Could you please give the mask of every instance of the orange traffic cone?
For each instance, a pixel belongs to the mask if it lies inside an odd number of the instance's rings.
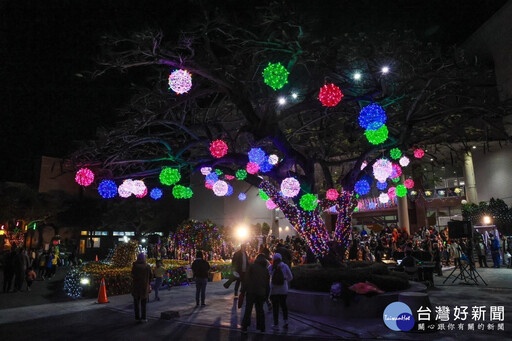
[[[97,263],[99,261],[98,256],[99,255],[96,255],[95,260]]]
[[[104,278],[102,278],[100,285],[98,297],[98,303],[100,304],[105,303],[109,303],[107,296],[105,282]]]

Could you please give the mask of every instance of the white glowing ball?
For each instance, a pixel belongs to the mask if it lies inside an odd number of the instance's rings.
[[[389,197],[387,193],[381,193],[379,196],[379,201],[382,203],[387,203],[389,201]]]
[[[175,70],[169,75],[169,79],[168,81],[170,89],[178,94],[182,94],[187,92],[191,89],[192,85],[192,75],[188,71],[184,70]]]
[[[291,198],[297,196],[300,191],[300,182],[294,178],[290,177],[283,180],[281,184],[281,191],[283,196],[289,198]]]
[[[405,167],[409,165],[410,161],[408,157],[406,156],[402,156],[399,160],[399,164],[403,167]]]
[[[212,169],[211,167],[202,167],[200,170],[201,174],[205,176],[211,173]]]
[[[393,167],[391,162],[388,160],[384,158],[383,158],[376,161],[373,166],[373,174],[376,179],[381,182],[384,182],[391,175],[393,171]]]
[[[213,186],[213,191],[215,195],[220,196],[225,196],[227,193],[229,188],[228,184],[224,181],[222,180],[218,180]]]
[[[145,191],[147,194],[147,188],[145,184],[142,180],[134,180],[132,183],[132,194],[136,195],[137,196],[142,196],[144,193]]]
[[[118,188],[118,192],[119,196],[123,198],[127,198],[132,195],[131,187],[123,182]]]
[[[268,158],[268,163],[272,165],[276,165],[279,161],[279,159],[277,155],[273,154],[271,154]]]

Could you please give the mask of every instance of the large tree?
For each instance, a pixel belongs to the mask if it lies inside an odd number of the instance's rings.
[[[102,178],[157,178],[163,167],[175,167],[185,171],[195,171],[207,166],[221,169],[224,173],[233,175],[248,162],[247,152],[253,147],[260,147],[268,154],[276,153],[283,160],[268,172],[246,177],[245,181],[264,190],[284,213],[318,258],[322,259],[339,245],[347,246],[354,203],[354,186],[363,174],[370,173],[374,162],[395,147],[408,152],[414,147],[428,144],[450,148],[486,138],[508,139],[500,125],[507,106],[498,102],[493,72],[469,60],[460,49],[443,47],[416,39],[414,31],[408,29],[352,33],[333,30],[332,25],[324,29],[307,13],[284,8],[280,1],[269,6],[235,11],[221,11],[214,6],[204,5],[177,36],[169,39],[160,30],[148,30],[121,37],[106,37],[106,51],[94,76],[100,76],[106,72],[140,70],[133,75],[141,84],[138,93],[122,111],[124,118],[114,129],[101,131],[97,140],[85,145],[72,157],[77,167],[94,166]],[[360,109],[374,102],[386,110],[389,139],[377,145],[370,145],[357,121]],[[323,195],[327,188],[337,188],[341,194],[337,200],[322,199],[316,209],[306,210],[299,205],[299,197],[288,199],[279,194],[279,184],[288,176],[300,180],[302,192]],[[269,62],[283,64],[289,73],[288,84],[276,91],[263,82],[262,72]],[[193,78],[193,86],[188,93],[177,95],[168,88],[168,75],[175,69],[189,70]],[[344,94],[342,101],[334,107],[323,106],[319,99],[319,88],[330,83],[336,84]],[[338,216],[334,233],[330,236],[321,217],[323,210],[336,206]],[[222,158],[213,158],[209,151],[210,142],[223,139],[230,148]]]

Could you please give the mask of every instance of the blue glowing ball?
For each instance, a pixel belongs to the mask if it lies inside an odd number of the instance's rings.
[[[364,175],[359,179],[365,181],[370,185],[368,186],[372,186],[373,182],[373,177],[367,174]]]
[[[161,198],[163,194],[162,190],[158,188],[153,188],[150,192],[150,197],[155,200],[157,200]]]
[[[239,200],[242,201],[246,200],[246,194],[244,193],[240,193],[238,197]]]
[[[205,178],[206,181],[210,182],[214,182],[214,183],[218,181],[218,175],[214,172],[212,172],[208,174]]]
[[[98,187],[98,192],[102,197],[106,199],[113,198],[117,195],[118,191],[117,186],[114,181],[110,180],[105,180],[101,181]]]
[[[260,148],[253,148],[248,152],[249,161],[257,164],[260,165],[267,159],[265,152]]]
[[[386,113],[383,108],[378,105],[374,103],[360,109],[360,114],[358,120],[359,120],[359,124],[363,129],[370,130],[376,130],[382,127],[386,122],[387,118]]]
[[[233,194],[233,188],[229,183],[228,186],[228,190],[226,194],[225,195],[225,196],[229,196]]]
[[[265,161],[260,164],[260,170],[262,173],[266,173],[270,171],[273,167],[273,165],[268,162],[268,159],[265,160]]]
[[[355,185],[354,188],[355,192],[360,195],[365,195],[369,193],[370,191],[370,186],[367,181],[363,180],[359,180]]]
[[[388,185],[387,186],[387,182],[377,182],[377,183],[376,187],[380,190],[384,190],[386,189]]]

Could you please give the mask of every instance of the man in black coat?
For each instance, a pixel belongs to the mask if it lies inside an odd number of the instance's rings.
[[[194,274],[196,285],[196,306],[199,306],[199,298],[201,298],[201,306],[205,306],[205,292],[209,274],[210,266],[208,262],[203,259],[203,255],[201,251],[198,251],[196,257],[196,258],[192,264],[192,270]]]
[[[232,267],[234,271],[238,274],[238,276],[234,275],[223,285],[226,289],[230,286],[232,282],[236,281],[234,293],[235,296],[238,296],[238,290],[241,283],[244,279],[245,274],[248,269],[249,265],[249,258],[246,252],[246,245],[242,244],[239,250],[234,253],[232,260]]]
[[[250,265],[242,283],[242,291],[246,296],[246,303],[244,315],[242,321],[242,332],[246,334],[247,328],[251,322],[252,309],[254,304],[256,311],[256,325],[257,329],[263,332],[265,331],[265,317],[263,309],[263,303],[267,300],[270,290],[270,275],[267,269],[268,263],[264,254],[259,254],[253,264]]]

